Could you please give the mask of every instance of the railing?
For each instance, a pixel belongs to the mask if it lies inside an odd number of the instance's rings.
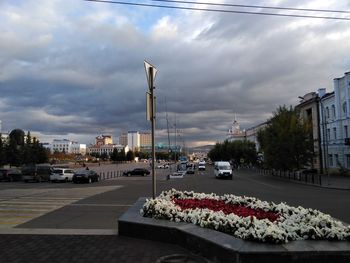
[[[317,173],[315,172],[311,172],[307,170],[301,171],[286,171],[271,169],[259,169],[259,173],[265,175],[270,175],[296,181],[307,183],[311,184],[322,185],[322,174]]]

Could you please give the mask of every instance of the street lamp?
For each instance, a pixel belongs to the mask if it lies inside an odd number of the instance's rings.
[[[155,199],[156,193],[156,184],[155,163],[156,160],[155,155],[155,117],[156,119],[155,110],[155,103],[154,88],[155,90],[154,83],[156,77],[157,71],[157,70],[154,66],[146,61],[144,61],[144,64],[149,90],[146,94],[146,110],[147,120],[151,120],[151,126],[152,148],[152,195],[153,199]]]

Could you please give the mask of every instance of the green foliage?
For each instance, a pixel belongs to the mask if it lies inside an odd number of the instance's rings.
[[[133,161],[135,159],[135,155],[133,151],[129,150],[126,155],[126,160],[129,161]]]
[[[36,138],[32,138],[29,131],[25,139],[23,130],[15,129],[9,135],[9,139],[5,142],[0,138],[0,165],[9,164],[12,166],[20,166],[24,164],[40,163],[44,163],[48,162],[49,153],[40,143]]]
[[[237,164],[242,160],[247,164],[255,164],[257,159],[257,155],[255,145],[255,143],[249,141],[243,140],[230,142],[226,140],[222,143],[217,143],[214,147],[208,154],[209,158],[214,161],[232,161]]]
[[[284,106],[278,108],[274,115],[265,129],[260,130],[257,137],[264,155],[264,164],[269,168],[284,170],[300,169],[312,163],[312,159],[314,155],[313,150],[312,128],[312,124],[307,121],[303,121],[300,119],[297,111],[291,107],[289,109]]]

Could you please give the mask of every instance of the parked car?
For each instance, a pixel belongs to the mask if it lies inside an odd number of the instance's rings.
[[[100,178],[96,171],[92,170],[88,170],[87,169],[83,170],[80,170],[75,172],[72,179],[73,183],[78,183],[82,182],[83,183],[87,183],[98,182]]]
[[[3,181],[8,181],[10,182],[14,181],[18,181],[22,180],[22,174],[20,170],[16,168],[1,168],[0,171],[0,180]]]
[[[50,176],[51,174],[53,169],[51,165],[49,164],[36,164],[34,165],[22,167],[22,177],[25,183],[26,182],[33,181],[37,182],[48,181],[50,180]]]
[[[52,182],[56,182],[60,181],[61,182],[65,182],[72,181],[74,173],[74,170],[65,168],[54,168],[51,175],[50,176],[50,181]]]
[[[138,175],[142,176],[146,176],[150,174],[150,171],[144,168],[135,168],[135,169],[127,171],[124,172],[123,175],[126,176]]]
[[[161,164],[156,167],[159,169],[168,169],[169,168],[169,164]]]

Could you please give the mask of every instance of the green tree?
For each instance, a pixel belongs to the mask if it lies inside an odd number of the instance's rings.
[[[237,165],[243,160],[245,164],[255,164],[257,159],[257,155],[255,145],[255,143],[246,140],[242,140],[230,142],[226,140],[222,143],[217,143],[214,147],[208,154],[209,158],[214,161],[232,161]]]
[[[130,150],[129,150],[126,155],[126,160],[129,161],[133,161],[135,158],[134,152]]]
[[[264,154],[264,164],[269,168],[284,170],[299,169],[305,166],[312,164],[312,159],[314,155],[313,150],[312,127],[311,123],[307,120],[303,120],[299,118],[299,113],[291,107],[289,109],[285,106],[280,106],[274,114],[266,128],[258,132],[258,140],[261,146],[261,148]]]
[[[0,166],[2,166],[7,163],[5,151],[6,146],[2,138],[1,133],[0,134]]]
[[[118,161],[118,150],[115,148],[112,153],[111,152],[110,159],[113,161]]]

